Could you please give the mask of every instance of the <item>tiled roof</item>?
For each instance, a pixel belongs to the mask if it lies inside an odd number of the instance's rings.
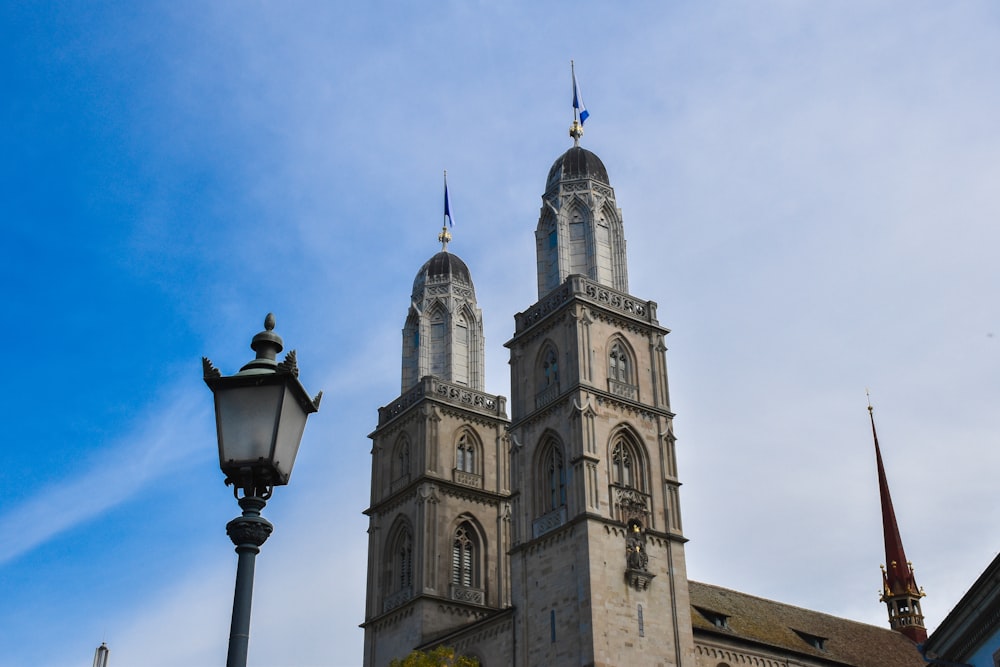
[[[805,609],[690,580],[689,585],[693,629],[697,638],[709,634],[774,650],[810,656],[836,664],[858,667],[917,667],[925,664],[912,641],[898,632]],[[702,613],[726,617],[725,627],[719,627]],[[816,648],[809,643],[810,638],[822,638],[822,649]]]

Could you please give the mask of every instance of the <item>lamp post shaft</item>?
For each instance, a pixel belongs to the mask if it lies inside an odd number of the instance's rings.
[[[247,661],[255,560],[261,546],[273,530],[272,524],[259,515],[267,501],[255,496],[247,496],[238,500],[243,515],[227,523],[227,532],[235,546],[238,558],[230,636],[227,660],[227,667],[246,667]]]
[[[255,560],[261,546],[271,534],[273,526],[260,515],[275,487],[287,485],[308,415],[318,411],[322,391],[312,400],[298,379],[299,372],[294,350],[289,352],[283,361],[277,362],[276,355],[283,350],[283,339],[274,332],[275,320],[271,312],[264,319],[264,330],[254,336],[250,345],[257,357],[243,366],[236,375],[223,376],[207,357],[202,358],[204,380],[214,395],[220,466],[227,486],[232,485],[243,514],[227,523],[227,532],[236,548],[238,560],[227,661],[227,667],[246,667],[247,663]]]

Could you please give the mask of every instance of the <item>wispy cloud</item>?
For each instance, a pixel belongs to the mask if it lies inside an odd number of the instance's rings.
[[[190,391],[175,390],[165,401],[165,407],[108,446],[89,447],[88,463],[70,473],[69,477],[50,483],[0,515],[0,530],[3,534],[18,537],[0,542],[0,566],[26,553],[63,532],[98,516],[123,502],[156,480],[191,465],[196,446],[202,448],[207,436],[205,426],[209,424],[210,414],[203,396],[196,396]]]

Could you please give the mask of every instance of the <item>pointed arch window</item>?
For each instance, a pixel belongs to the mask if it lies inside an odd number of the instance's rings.
[[[401,477],[410,471],[410,443],[405,442],[399,447],[398,465],[399,467],[397,477]]]
[[[414,307],[412,305],[404,326],[402,337],[402,376],[401,391],[405,392],[416,383],[420,375],[420,337],[419,333],[420,327],[419,318]]]
[[[391,471],[391,491],[396,491],[407,483],[409,479],[411,464],[411,449],[409,440],[405,434],[398,438],[393,449],[392,460],[390,461]]]
[[[553,441],[548,447],[543,462],[543,477],[545,486],[543,490],[544,505],[543,512],[550,511],[566,505],[566,471],[561,450]]]
[[[455,320],[455,328],[452,343],[452,381],[464,385],[469,385],[469,374],[470,326],[469,322],[471,318],[463,311],[459,311]]]
[[[554,348],[549,347],[544,354],[542,367],[543,373],[543,387],[554,386],[558,384],[559,375],[558,362],[558,358]]]
[[[560,282],[559,259],[559,238],[556,220],[551,211],[547,209],[544,221],[540,223],[536,233],[539,276],[539,297],[558,286]]]
[[[430,374],[440,378],[447,378],[446,336],[446,318],[442,308],[436,307],[430,317]]]
[[[614,380],[628,384],[632,384],[632,364],[630,356],[626,348],[620,341],[616,341],[611,347],[609,354],[609,377]]]
[[[590,254],[588,250],[587,227],[585,217],[580,209],[576,209],[570,214],[569,226],[569,244],[570,258],[568,274],[581,274],[591,278],[595,278],[588,269]]]
[[[621,339],[613,341],[608,351],[607,363],[608,379],[608,388],[611,393],[619,397],[635,400],[638,396],[638,389],[635,384],[633,356],[626,343]]]
[[[556,349],[551,343],[546,343],[537,362],[536,371],[538,387],[535,397],[535,405],[536,409],[554,400],[560,394],[559,381],[559,368],[558,355]]]
[[[402,536],[399,542],[396,555],[397,562],[398,590],[410,589],[413,584],[412,543],[412,537],[407,530]]]
[[[468,522],[463,522],[456,530],[453,541],[452,556],[452,584],[466,588],[477,588],[479,584],[479,572],[478,561],[480,549],[475,531]]]
[[[385,563],[387,576],[383,585],[383,610],[386,611],[399,606],[412,598],[414,583],[413,548],[413,541],[412,532],[405,520],[400,520],[388,544]]]
[[[396,478],[405,476],[409,473],[410,467],[410,446],[408,440],[403,440],[399,445],[397,455],[397,459],[396,463],[397,467],[397,471]]]
[[[642,491],[644,486],[644,475],[642,465],[642,460],[634,444],[627,437],[619,437],[611,449],[611,467],[612,481],[615,485]]]
[[[456,446],[456,469],[461,472],[471,473],[475,474],[477,472],[476,467],[477,463],[476,448],[472,439],[467,433],[463,433],[460,437]]]

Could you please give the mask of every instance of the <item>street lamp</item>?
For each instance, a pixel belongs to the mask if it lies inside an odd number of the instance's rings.
[[[284,349],[281,337],[274,333],[275,320],[272,313],[265,317],[264,330],[253,337],[251,347],[256,353],[256,358],[242,367],[236,375],[223,376],[207,357],[203,357],[204,381],[214,393],[220,463],[227,486],[231,484],[243,515],[227,523],[227,532],[235,546],[238,560],[227,667],[246,667],[255,558],[274,527],[260,515],[275,487],[288,483],[308,415],[318,410],[322,392],[311,400],[299,380],[295,352],[290,350],[283,362],[276,362],[276,356]]]

